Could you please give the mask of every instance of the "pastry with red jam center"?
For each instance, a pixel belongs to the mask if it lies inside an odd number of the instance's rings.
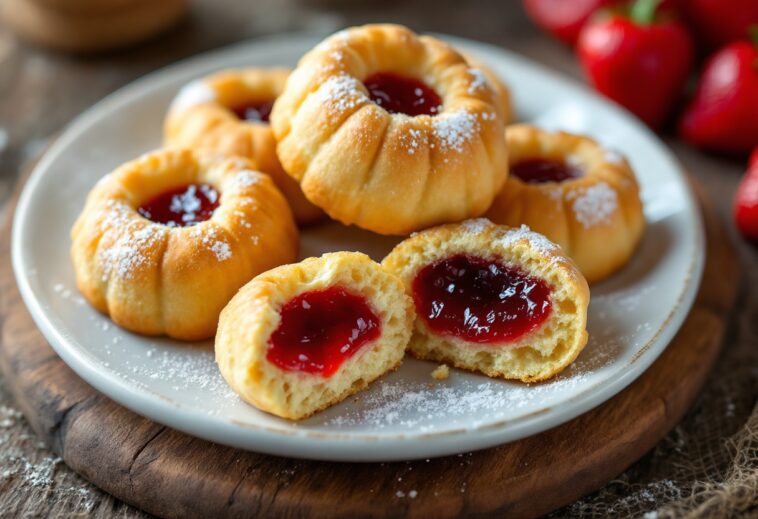
[[[240,158],[225,158],[216,154],[185,149],[161,149],[144,155],[123,165],[101,179],[88,195],[86,204],[71,232],[71,254],[78,288],[89,302],[123,328],[145,335],[163,335],[182,340],[198,340],[211,337],[216,329],[220,312],[241,286],[261,272],[297,259],[298,234],[289,206],[268,175],[255,171],[253,162]]]
[[[285,173],[276,155],[276,143],[269,125],[269,118],[274,102],[283,89],[289,71],[281,68],[245,68],[224,70],[190,82],[181,89],[172,103],[164,123],[164,143],[172,147],[203,148],[226,155],[239,156],[254,160],[262,172],[269,174],[287,200],[298,224],[314,223],[323,217],[323,212],[305,198],[298,184]]]
[[[414,314],[411,298],[406,295],[402,282],[362,253],[337,252],[279,267],[259,275],[242,288],[222,312],[215,344],[216,359],[224,379],[245,401],[260,409],[285,418],[300,420],[336,403],[364,388],[372,381],[400,365],[411,333]]]
[[[433,228],[414,235],[402,242],[384,259],[382,266],[400,277],[413,300],[417,317],[408,350],[416,357],[451,364],[464,369],[481,372],[489,376],[533,382],[547,379],[558,373],[575,359],[587,342],[586,322],[589,293],[587,282],[571,260],[552,242],[525,227],[513,228],[495,225],[484,218]]]
[[[485,216],[495,223],[512,226],[526,225],[558,244],[575,262],[589,283],[600,281],[622,268],[632,257],[643,235],[645,221],[637,180],[629,162],[620,153],[605,148],[590,138],[565,132],[551,132],[529,125],[519,124],[508,126],[505,136],[509,155],[509,174],[506,184],[496,197]]]
[[[405,27],[383,23],[350,28],[331,36],[304,55],[288,79],[271,112],[271,128],[277,141],[277,154],[284,170],[301,185],[304,196],[335,220],[381,234],[403,235],[438,224],[457,221],[484,214],[507,177],[506,145],[502,139],[509,101],[501,83],[493,84],[494,75],[475,66],[448,44],[429,36],[419,36]]]

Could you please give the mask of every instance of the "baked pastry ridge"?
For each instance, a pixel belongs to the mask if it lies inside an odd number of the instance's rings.
[[[408,294],[413,298],[417,316],[408,351],[417,357],[451,364],[460,368],[481,372],[490,376],[533,382],[551,378],[572,362],[587,343],[586,323],[589,292],[587,283],[572,261],[557,245],[525,227],[511,228],[495,225],[484,218],[436,227],[416,234],[402,242],[383,260],[382,266],[402,279]]]
[[[501,99],[486,77],[450,46],[435,38],[417,35],[406,28],[394,25],[369,25],[342,31],[325,40],[304,56],[289,78],[272,111],[271,126],[278,143],[277,152],[284,169],[299,182],[306,197],[337,220],[383,234],[404,234],[433,225],[479,215],[485,212],[507,177],[505,144],[502,139],[503,117]],[[379,76],[388,74],[419,82],[442,99],[439,109],[411,116],[379,105],[382,92],[366,88]],[[405,96],[414,104],[412,95],[422,88],[411,88]]]
[[[399,279],[386,271],[364,254],[355,252],[336,252],[275,268],[256,277],[241,289],[222,312],[215,343],[216,358],[220,371],[230,386],[246,401],[264,411],[290,419],[302,419],[339,401],[367,386],[370,382],[400,365],[412,330],[413,306]]]
[[[289,207],[269,177],[254,170],[251,161],[182,149],[166,149],[149,153],[120,167],[99,181],[89,194],[84,209],[73,226],[71,254],[79,290],[94,307],[110,316],[115,323],[129,330],[146,335],[164,335],[183,340],[198,340],[213,336],[220,310],[243,284],[255,275],[269,268],[296,260],[298,235]],[[172,194],[170,202],[177,205],[177,217],[167,224],[153,222],[146,216],[153,204],[167,193]],[[208,197],[218,207],[201,215]],[[199,190],[207,190],[203,198]]]
[[[274,102],[284,87],[289,70],[282,68],[243,68],[226,70],[192,81],[181,89],[171,104],[164,123],[164,142],[166,146],[178,147],[203,148],[229,155],[237,155],[255,160],[261,171],[270,175],[289,203],[297,222],[301,224],[313,223],[323,218],[323,212],[304,197],[298,184],[284,172],[276,156],[276,142],[269,126],[269,115]]]
[[[636,177],[629,163],[620,153],[605,148],[590,138],[565,132],[550,132],[530,125],[518,124],[507,127],[505,136],[509,151],[510,175],[505,185],[486,213],[486,217],[496,223],[514,226],[524,224],[560,245],[567,254],[572,257],[589,282],[595,282],[605,278],[623,267],[633,255],[644,231],[645,221]]]

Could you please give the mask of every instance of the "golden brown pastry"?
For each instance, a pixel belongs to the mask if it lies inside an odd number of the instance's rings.
[[[524,224],[560,245],[575,262],[589,282],[598,281],[617,271],[630,259],[638,244],[644,231],[645,221],[636,178],[627,160],[617,152],[605,149],[591,138],[563,132],[551,132],[527,125],[512,125],[506,129],[506,139],[509,151],[510,173],[507,183],[495,200],[486,215],[492,222],[514,226]]]
[[[469,54],[463,54],[471,68],[471,72],[476,76],[475,84],[475,88],[483,88],[485,81],[496,94],[498,107],[498,111],[502,116],[504,124],[509,124],[513,122],[515,118],[514,110],[512,104],[510,91],[508,87],[498,74],[476,57]]]
[[[364,388],[375,379],[400,365],[412,328],[413,310],[411,301],[398,278],[388,273],[364,254],[352,252],[338,252],[273,269],[258,276],[242,288],[221,313],[215,345],[216,358],[220,371],[230,386],[246,401],[262,410],[290,419],[301,419],[329,406]]]
[[[303,224],[312,223],[324,217],[323,212],[304,197],[297,182],[285,173],[276,157],[276,144],[268,122],[270,112],[274,101],[283,89],[289,70],[280,68],[274,69],[245,68],[236,70],[226,70],[192,82],[181,89],[171,106],[164,124],[164,142],[166,146],[205,148],[224,154],[253,158],[260,166],[260,170],[270,175],[289,203],[297,222]]]
[[[589,293],[587,283],[572,261],[552,242],[525,227],[511,228],[495,225],[484,218],[432,228],[414,235],[399,244],[382,262],[382,266],[402,279],[408,293],[413,298],[417,316],[414,333],[408,351],[417,357],[451,364],[460,368],[482,372],[489,376],[533,382],[547,379],[558,373],[575,359],[587,342],[586,322]]]
[[[216,328],[219,313],[240,287],[260,272],[296,259],[298,234],[289,207],[268,176],[253,170],[253,163],[245,159],[228,159],[215,154],[178,149],[155,151],[125,164],[103,178],[89,193],[85,207],[71,231],[72,245],[71,253],[79,289],[93,306],[110,316],[115,323],[129,330],[146,335],[167,335],[177,339],[196,340],[212,336]]]
[[[435,38],[417,35],[408,29],[397,25],[368,25],[338,32],[317,46],[301,59],[275,104],[271,116],[272,129],[278,142],[277,152],[284,169],[299,182],[306,197],[337,220],[383,234],[403,234],[443,222],[455,221],[484,213],[507,177],[506,147],[502,137],[503,123],[502,100],[479,70],[472,68],[458,52]]]

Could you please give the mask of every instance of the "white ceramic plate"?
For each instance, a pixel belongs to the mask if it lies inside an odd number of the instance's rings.
[[[291,65],[316,42],[313,37],[293,36],[246,43],[193,58],[148,76],[112,94],[76,119],[39,163],[25,187],[16,211],[12,244],[13,264],[22,296],[41,331],[64,361],[95,388],[132,410],[187,433],[232,446],[279,455],[329,460],[382,461],[432,457],[483,448],[529,436],[565,422],[610,398],[638,377],[660,354],[678,330],[693,301],[703,269],[704,241],[699,211],[680,167],[660,141],[629,115],[576,84],[499,48],[453,38],[446,38],[486,62],[511,85],[520,119],[549,127],[587,133],[628,156],[639,175],[648,227],[639,252],[623,271],[593,288],[589,316],[590,342],[574,364],[552,382],[529,386],[456,371],[445,381],[430,386],[433,364],[410,359],[396,372],[373,384],[368,390],[302,423],[293,423],[262,413],[240,401],[222,379],[213,361],[212,342],[194,345],[139,336],[123,331],[86,304],[77,293],[69,257],[69,230],[82,207],[87,193],[97,180],[116,166],[160,145],[162,116],[174,94],[189,80],[224,67]],[[333,224],[304,232],[301,255],[310,256],[333,250],[363,250],[379,260],[397,241]]]

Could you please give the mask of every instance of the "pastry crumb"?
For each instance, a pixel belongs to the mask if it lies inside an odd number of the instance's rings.
[[[431,376],[438,381],[445,380],[449,377],[449,367],[445,364],[441,364],[436,368],[432,371]]]

